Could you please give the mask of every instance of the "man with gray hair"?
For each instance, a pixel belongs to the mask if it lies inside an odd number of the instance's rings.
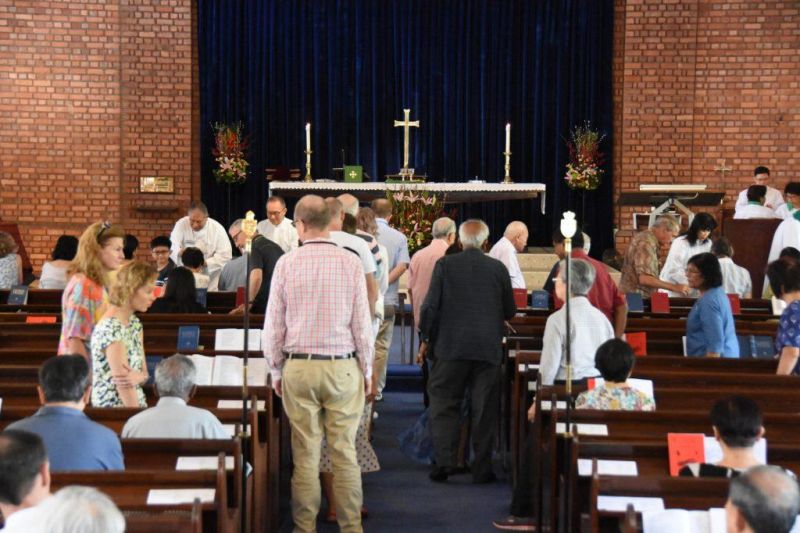
[[[800,496],[797,479],[790,475],[783,469],[775,466],[761,465],[749,469],[739,476],[732,478],[729,489],[729,497],[725,505],[727,528],[728,533],[789,533],[797,521],[797,516],[800,511]]]
[[[412,303],[415,327],[419,328],[421,308],[428,291],[436,262],[445,255],[446,250],[455,242],[456,234],[456,226],[454,221],[447,217],[441,217],[433,222],[432,229],[433,240],[429,245],[415,253],[409,266],[408,289]]]
[[[517,254],[523,251],[526,247],[529,234],[527,226],[522,221],[512,221],[506,228],[503,236],[491,249],[489,253],[490,256],[502,262],[506,267],[511,278],[512,288],[517,289],[526,289],[526,283],[518,262]]]
[[[624,294],[631,292],[637,292],[645,296],[649,296],[654,292],[660,289],[688,295],[690,290],[687,285],[668,282],[659,279],[660,271],[658,257],[659,247],[670,244],[680,231],[680,227],[676,219],[669,215],[661,215],[653,227],[637,234],[629,245],[626,252],[619,285],[620,291]]]
[[[124,517],[112,500],[106,495],[95,488],[83,486],[67,486],[58,491],[55,495],[42,504],[41,526],[35,528],[29,533],[124,533],[126,526]]]
[[[218,276],[224,264],[232,259],[232,249],[224,228],[220,223],[209,217],[207,207],[200,201],[191,203],[187,211],[187,215],[177,221],[170,236],[172,245],[170,257],[178,266],[182,265],[180,259],[184,250],[189,247],[198,248],[203,254],[208,274],[211,280],[210,287],[216,288]]]
[[[429,474],[432,481],[443,482],[455,471],[459,434],[461,405],[467,388],[471,393],[472,436],[474,453],[472,472],[474,483],[488,483],[496,479],[492,469],[492,449],[497,428],[499,372],[502,356],[501,344],[504,331],[504,321],[513,317],[516,311],[510,279],[507,269],[501,262],[484,254],[481,249],[490,232],[484,221],[472,219],[460,224],[459,233],[464,252],[442,257],[436,262],[428,291],[420,313],[420,358],[424,359],[430,350],[432,363],[428,391],[430,399],[430,420],[437,467]]]
[[[574,258],[570,263],[570,292],[568,296],[565,280],[566,260],[561,261],[555,284],[555,295],[565,302],[569,296],[570,317],[572,377],[576,380],[599,376],[594,360],[597,348],[606,341],[614,337],[614,330],[606,316],[589,302],[587,296],[594,283],[596,271],[590,262]],[[540,365],[540,374],[543,384],[552,385],[554,381],[566,379],[567,360],[564,350],[566,333],[566,305],[549,316],[545,327]]]
[[[366,241],[375,261],[379,272],[386,268],[382,263],[381,255],[377,239],[369,233],[360,229],[356,229],[355,235]],[[351,194],[346,193],[335,197],[341,202],[344,213],[357,217],[360,209],[358,199]],[[375,277],[380,277],[377,273]]]
[[[123,428],[121,434],[122,438],[161,438],[190,439],[226,439],[230,438],[219,420],[209,411],[187,405],[195,390],[196,374],[195,365],[189,357],[181,354],[176,354],[159,362],[155,371],[155,384],[159,399],[157,405],[147,409],[129,419]]]
[[[284,253],[283,249],[276,243],[257,232],[252,238],[250,260],[249,281],[249,291],[247,298],[252,313],[261,314],[265,312],[268,299],[273,271],[278,260]],[[243,219],[238,219],[229,227],[229,234],[235,245],[242,250],[246,248],[247,235],[242,231],[242,225]],[[239,306],[230,313],[232,314],[244,313],[244,304]]]

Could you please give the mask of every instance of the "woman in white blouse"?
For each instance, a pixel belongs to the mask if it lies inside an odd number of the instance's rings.
[[[67,283],[66,272],[69,265],[76,255],[78,246],[78,239],[70,235],[62,235],[58,239],[54,248],[51,254],[51,261],[43,263],[39,284],[39,288],[44,289],[64,289]]]
[[[709,213],[698,213],[692,221],[687,233],[674,239],[659,277],[663,281],[687,286],[688,281],[685,272],[689,259],[697,254],[710,252],[712,245],[710,234],[717,226],[715,219]],[[668,292],[669,296],[674,297],[683,296],[679,293]],[[696,292],[693,296],[697,296]]]

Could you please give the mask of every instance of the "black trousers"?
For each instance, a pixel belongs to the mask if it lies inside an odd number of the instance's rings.
[[[462,360],[447,360],[435,359],[432,363],[428,385],[428,391],[430,399],[430,421],[437,467],[455,467],[459,441],[460,417],[462,403],[466,389],[471,391],[471,429],[474,458],[471,467],[474,480],[482,480],[492,474],[492,451],[496,437],[499,394],[499,366],[486,362]]]
[[[520,453],[518,468],[517,482],[513,489],[510,514],[517,517],[529,517],[533,515],[533,496],[534,484],[533,473],[534,447],[534,431],[531,429],[528,433],[524,444],[524,448]]]

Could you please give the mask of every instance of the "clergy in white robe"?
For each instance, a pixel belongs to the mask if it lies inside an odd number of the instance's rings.
[[[200,202],[192,203],[188,211],[188,215],[178,220],[173,229],[170,238],[172,243],[171,257],[176,264],[181,265],[180,256],[184,249],[191,246],[200,249],[203,253],[207,272],[214,285],[223,266],[232,259],[232,248],[227,232],[220,223],[208,217],[208,212],[206,206]]]
[[[784,188],[784,198],[786,203],[780,206],[776,211],[780,218],[785,219],[792,218],[797,211],[800,210],[800,182],[788,182]]]
[[[780,256],[782,250],[787,247],[792,247],[800,251],[800,222],[794,217],[784,220],[776,229],[773,238],[768,258],[768,263],[777,260]],[[770,294],[768,279],[765,275],[765,280],[762,293],[762,297],[766,297]]]
[[[710,237],[711,232],[716,228],[717,224],[713,216],[707,213],[698,213],[694,218],[686,234],[675,238],[672,243],[667,258],[658,277],[663,281],[676,284],[689,285],[685,272],[689,259],[697,254],[710,252],[712,244]],[[669,296],[674,297],[684,296],[682,294],[668,291]]]
[[[747,190],[747,197],[748,201],[747,205],[736,209],[734,219],[760,219],[783,218],[774,210],[765,206],[765,200],[767,187],[763,185],[752,185]],[[785,203],[780,207],[785,209]]]
[[[506,229],[503,237],[490,250],[489,255],[503,263],[506,267],[510,276],[512,288],[517,289],[526,289],[526,283],[518,262],[517,253],[523,251],[527,245],[528,233],[527,227],[523,222],[515,221],[509,224]]]
[[[291,219],[285,216],[287,211],[285,202],[281,197],[275,196],[271,196],[266,205],[267,211],[267,219],[260,221],[257,225],[258,233],[277,244],[287,253],[298,247],[298,235]]]
[[[785,203],[781,192],[773,187],[769,186],[770,175],[768,167],[760,166],[755,168],[753,181],[755,185],[764,185],[767,189],[764,205],[769,208],[776,211]],[[748,188],[739,193],[735,207],[735,211],[737,212],[748,204],[748,200],[747,196]]]

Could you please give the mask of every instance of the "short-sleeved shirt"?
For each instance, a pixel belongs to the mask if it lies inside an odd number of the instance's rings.
[[[779,355],[784,347],[800,348],[800,300],[795,300],[785,309],[781,315],[775,341],[775,351]],[[800,360],[793,370],[793,374],[800,374]]]
[[[64,406],[50,406],[44,405],[34,415],[10,424],[7,429],[27,431],[36,434],[43,440],[52,471],[103,470],[124,470],[124,463],[120,441],[113,431],[89,419],[85,413],[78,409]]]
[[[593,389],[580,393],[576,400],[576,409],[638,411],[655,411],[655,405],[654,400],[642,392],[630,386],[620,387],[608,387],[602,385]]]
[[[363,270],[365,274],[371,274],[376,275],[377,269],[377,264],[366,240],[355,235],[340,231],[330,231],[330,238],[336,245],[358,255]]]
[[[262,269],[262,279],[260,287],[252,303],[251,312],[260,314],[264,313],[269,297],[269,293],[273,272],[278,259],[284,254],[283,250],[279,245],[272,241],[261,235],[257,235],[252,242],[252,250],[250,264],[250,271],[257,269]]]
[[[58,355],[70,354],[68,343],[69,338],[79,338],[83,340],[86,347],[87,353],[91,353],[90,344],[92,333],[95,325],[100,319],[104,313],[107,300],[107,293],[103,287],[82,274],[75,274],[70,278],[62,295],[62,326],[58,349]]]
[[[386,247],[388,253],[389,261],[388,270],[390,272],[400,264],[404,264],[408,265],[410,261],[407,238],[403,233],[389,226],[385,219],[377,218],[378,232],[377,239],[380,244]],[[399,301],[398,295],[399,279],[390,284],[385,294],[384,305],[397,305]]]
[[[99,321],[92,334],[91,350],[93,379],[92,388],[92,405],[96,407],[122,407],[123,403],[120,397],[116,386],[112,381],[112,371],[106,353],[108,346],[115,342],[121,342],[124,346],[130,368],[135,371],[142,372],[146,364],[143,343],[143,331],[142,324],[136,316],[131,316],[127,327],[114,317],[105,318]],[[146,398],[141,386],[137,386],[136,391],[140,407],[147,407]]]
[[[659,278],[658,251],[659,243],[652,230],[647,230],[636,235],[630,244],[626,252],[620,280],[620,290],[623,294],[636,291],[644,296],[648,296],[656,289],[639,285],[639,275],[648,275]]]
[[[188,405],[182,398],[168,396],[159,398],[157,405],[141,412],[130,418],[123,427],[121,434],[122,438],[189,439],[227,439],[231,436],[226,432],[220,421],[209,411]]]
[[[727,358],[739,358],[740,352],[730,302],[722,287],[716,287],[706,291],[694,304],[687,318],[686,333],[686,352],[688,356],[704,356],[710,352],[718,353]]]
[[[722,257],[717,260],[719,260],[723,281],[723,288],[727,294],[737,294],[741,299],[747,295],[752,293],[752,283],[750,274],[748,270],[734,263],[732,259],[727,257]]]

